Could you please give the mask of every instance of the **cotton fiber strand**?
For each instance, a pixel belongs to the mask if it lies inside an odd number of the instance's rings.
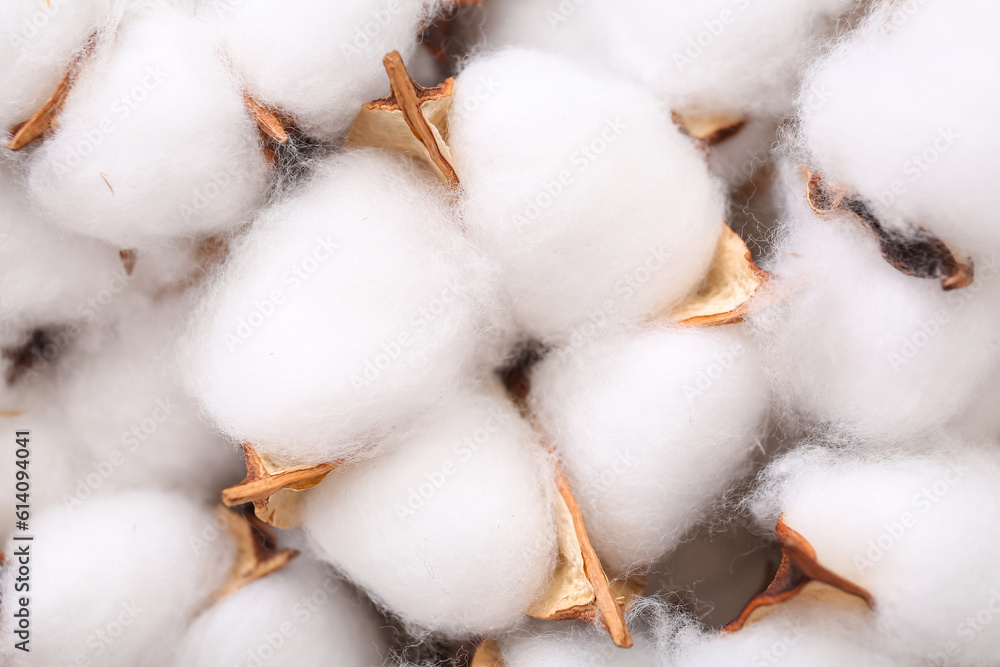
[[[851,0],[712,0],[694,3],[677,0],[590,0],[584,3],[549,0],[515,0],[485,5],[485,41],[494,46],[513,44],[553,51],[594,65],[607,67],[642,84],[678,111],[743,113],[779,117],[791,109],[797,87],[799,70],[817,54],[822,43],[833,35],[839,15],[850,12],[858,3]]]
[[[582,511],[591,541],[609,575],[620,576],[649,567],[675,547],[707,512],[713,501],[747,472],[769,407],[769,394],[757,351],[735,326],[700,330],[656,329],[625,333],[590,342],[579,349],[556,351],[540,363],[533,373],[529,401],[543,429],[551,436]]]
[[[136,667],[161,664],[194,614],[225,581],[235,560],[235,541],[226,533],[216,532],[213,540],[198,539],[204,528],[214,527],[212,511],[175,494],[140,491],[104,499],[94,499],[75,511],[56,508],[32,518],[31,569],[31,652],[15,651],[14,618],[18,596],[14,587],[17,574],[17,560],[9,559],[3,569],[0,626],[0,654],[10,666],[74,664],[85,660],[108,667]],[[4,551],[12,556],[23,542],[9,541]]]
[[[381,622],[368,605],[359,600],[353,591],[324,568],[300,557],[280,570],[247,585],[217,602],[192,623],[178,649],[173,663],[179,667],[212,667],[253,664],[255,660],[273,667],[300,667],[307,664],[327,663],[345,667],[369,667],[381,665],[388,652],[386,640],[380,628]]]
[[[656,665],[656,656],[650,641],[643,634],[633,633],[633,646],[626,650],[614,645],[602,629],[568,622],[555,625],[550,622],[533,622],[527,627],[501,639],[499,644],[505,667],[651,667]]]
[[[456,79],[454,103],[449,118],[449,141],[461,182],[463,217],[470,236],[500,264],[519,328],[527,335],[547,341],[565,340],[584,328],[601,328],[611,321],[643,319],[679,301],[702,280],[711,260],[723,220],[723,199],[699,152],[669,121],[669,112],[641,88],[561,58],[527,50],[510,50],[473,60]]]
[[[1000,461],[993,446],[979,449],[937,440],[930,451],[919,454],[878,456],[866,451],[809,447],[796,451],[768,466],[752,505],[762,526],[772,525],[778,513],[814,546],[819,562],[841,576],[869,590],[875,601],[874,619],[885,645],[930,660],[959,656],[951,664],[988,664],[1000,650],[1000,636],[990,628],[1000,608],[1000,550],[995,528],[1000,517]]]
[[[291,463],[321,463],[360,453],[397,425],[402,425],[453,391],[483,358],[483,331],[494,323],[495,271],[463,236],[450,210],[444,186],[407,159],[368,149],[343,155],[325,162],[301,189],[268,211],[233,251],[192,339],[191,387],[218,426],[235,440],[252,442],[265,456]]]
[[[239,224],[253,207],[262,201],[269,170],[254,121],[246,107],[236,82],[218,55],[215,37],[202,23],[173,9],[161,8],[126,22],[114,39],[103,39],[96,53],[87,61],[59,116],[57,131],[41,143],[29,160],[29,187],[40,208],[65,228],[127,248],[153,245],[158,239],[219,232]]]
[[[201,14],[221,35],[228,56],[248,91],[259,101],[294,117],[295,123],[307,134],[322,141],[334,141],[347,129],[361,105],[388,94],[390,87],[381,60],[388,51],[397,50],[408,60],[417,48],[421,23],[435,16],[437,0],[339,0],[335,3],[318,0],[293,0],[282,3],[280,27],[275,24],[274,5],[266,0],[220,1],[203,2]]]
[[[801,125],[800,138],[806,160],[830,182],[866,199],[886,227],[908,234],[918,225],[938,235],[960,253],[994,257],[1000,249],[1000,229],[995,223],[995,199],[991,183],[1000,166],[1000,133],[995,120],[1000,111],[1000,91],[984,82],[984,73],[1000,72],[1000,45],[992,28],[1000,19],[1000,4],[978,0],[961,0],[954,2],[931,1],[883,4],[866,24],[815,66],[808,74],[798,106]]]
[[[977,265],[975,283],[960,290],[944,292],[939,281],[909,277],[888,264],[881,255],[875,238],[849,216],[816,217],[801,201],[788,211],[773,258],[765,265],[775,279],[772,286],[777,298],[767,307],[750,312],[767,355],[776,390],[785,406],[814,420],[863,436],[881,437],[886,443],[898,443],[910,436],[945,424],[963,412],[995,371],[1000,344],[1000,324],[993,304],[997,297],[997,264],[984,262]]]
[[[543,593],[556,564],[556,535],[552,503],[553,475],[542,444],[497,386],[487,392],[464,396],[440,407],[411,429],[393,436],[380,457],[346,465],[331,474],[305,500],[303,523],[320,557],[330,562],[417,633],[430,632],[455,639],[491,634],[518,624],[533,601]]]

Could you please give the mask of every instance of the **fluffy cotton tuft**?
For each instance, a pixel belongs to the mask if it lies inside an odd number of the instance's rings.
[[[858,4],[852,0],[711,0],[694,3],[683,0],[589,0],[583,4],[552,0],[513,0],[487,5],[484,29],[487,41],[494,45],[515,44],[548,50],[590,62],[597,61],[646,86],[677,109],[695,112],[742,112],[780,116],[789,110],[797,88],[799,70],[818,52],[818,48],[833,32],[837,17]]]
[[[800,202],[790,211],[771,262],[765,265],[774,277],[775,303],[751,313],[767,355],[777,392],[785,405],[815,421],[830,424],[857,435],[877,437],[895,444],[914,434],[946,424],[964,411],[996,367],[1000,345],[1000,323],[994,303],[999,286],[996,263],[977,263],[975,283],[965,288],[945,293],[939,281],[906,276],[887,263],[880,253],[876,239],[850,217],[817,217]]]
[[[472,61],[456,79],[454,104],[449,117],[449,140],[462,186],[463,219],[471,237],[501,265],[518,324],[526,334],[545,340],[565,339],[583,325],[600,327],[612,320],[644,318],[679,301],[702,280],[711,260],[723,219],[723,199],[698,150],[671,125],[668,111],[642,89],[558,57],[525,50],[510,50]]]
[[[532,602],[543,593],[556,563],[556,533],[553,515],[551,471],[541,443],[498,387],[489,393],[465,396],[429,414],[420,424],[391,438],[382,457],[342,466],[306,497],[302,521],[321,557],[336,566],[412,629],[458,638],[495,633],[519,622]]]
[[[552,438],[583,513],[590,538],[609,574],[620,575],[650,566],[678,544],[707,511],[711,502],[747,472],[768,408],[768,391],[756,348],[734,327],[696,330],[661,329],[621,334],[572,350],[558,351],[542,361],[533,373],[530,403],[543,428]]]
[[[984,85],[983,73],[1000,71],[1000,46],[991,28],[1000,20],[1000,4],[979,0],[885,3],[869,21],[810,71],[799,106],[802,144],[813,167],[833,183],[865,198],[888,227],[906,232],[914,225],[927,228],[966,254],[995,253],[1000,249],[1000,228],[996,224],[992,180],[1000,164],[1000,135],[995,120],[1000,111],[1000,95],[995,86]]]
[[[657,664],[652,645],[644,635],[632,632],[634,645],[627,650],[614,646],[603,629],[572,623],[566,623],[556,626],[550,621],[531,623],[528,627],[503,638],[498,642],[505,667],[652,667]]]
[[[379,627],[380,621],[369,606],[359,600],[344,584],[322,568],[298,558],[286,567],[246,586],[218,601],[192,623],[178,649],[173,662],[178,667],[216,667],[249,663],[254,658],[265,661],[269,667],[298,667],[325,662],[343,667],[378,667],[388,652],[386,641]]]
[[[42,142],[29,159],[29,187],[40,208],[65,228],[129,248],[152,244],[158,239],[218,232],[242,222],[245,214],[262,200],[269,171],[255,126],[234,79],[218,55],[215,36],[200,22],[173,9],[161,8],[125,22],[114,40],[106,38],[83,68],[58,118],[58,130]]]
[[[436,13],[437,0],[339,0],[335,3],[318,0],[290,0],[281,4],[280,29],[276,29],[275,7],[267,0],[246,0],[241,2],[205,2],[202,14],[221,34],[227,53],[249,92],[261,102],[293,116],[297,125],[309,135],[324,141],[333,141],[347,128],[362,104],[386,95],[390,87],[381,60],[388,51],[397,50],[408,60],[416,49],[422,23]]]
[[[949,646],[958,647],[960,664],[986,664],[1000,652],[1000,635],[990,629],[985,617],[993,618],[1000,602],[1000,544],[995,535],[1000,516],[1000,461],[993,446],[982,450],[954,445],[936,441],[933,453],[876,457],[866,452],[809,447],[792,452],[768,467],[752,504],[760,523],[770,526],[781,511],[787,524],[805,537],[815,548],[819,562],[839,575],[869,590],[875,601],[874,619],[885,644],[929,660],[955,653]]]
[[[159,665],[193,615],[226,580],[236,556],[235,541],[226,533],[214,529],[212,511],[192,503],[179,494],[136,492],[94,501],[75,513],[59,507],[31,519],[31,639],[29,654],[15,649],[14,627],[18,596],[14,589],[18,572],[16,559],[8,560],[1,574],[0,655],[10,666],[98,663],[107,667],[131,667]],[[26,543],[10,541],[4,551],[10,555]],[[215,530],[210,541],[203,538],[205,529]]]
[[[786,664],[798,667],[843,667],[850,664],[859,667],[918,667],[915,663],[896,655],[884,654],[882,640],[874,635],[869,619],[839,609],[831,605],[793,598],[782,603],[782,608],[758,622],[746,626],[738,632],[724,634],[706,633],[700,636],[689,632],[683,634],[672,650],[665,653],[674,659],[664,662],[672,667],[716,667],[724,665],[765,665]]]
[[[216,423],[234,439],[249,441],[270,458],[291,462],[315,463],[357,454],[391,429],[411,419],[449,393],[476,364],[483,364],[481,339],[495,301],[493,268],[466,240],[450,210],[445,188],[407,159],[371,150],[342,154],[321,165],[306,185],[267,212],[233,251],[193,339],[192,388]]]
[[[0,90],[4,91],[0,104],[0,133],[6,133],[13,126],[27,120],[51,95],[69,68],[75,55],[95,32],[109,35],[121,17],[124,0],[89,0],[85,3],[66,0],[27,0],[18,2],[5,2],[0,7]]]

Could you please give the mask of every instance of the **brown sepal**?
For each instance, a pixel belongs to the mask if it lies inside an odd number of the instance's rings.
[[[723,222],[723,229],[708,273],[699,288],[683,302],[672,310],[666,318],[670,322],[683,327],[705,327],[740,322],[750,309],[752,300],[768,279],[769,275],[753,262],[750,251],[739,235],[733,231]]]
[[[741,130],[746,123],[746,117],[741,114],[721,112],[723,113],[683,112],[671,111],[671,120],[680,128],[683,133],[709,146],[716,144],[732,136]]]
[[[802,166],[807,180],[807,201],[814,212],[823,215],[838,211],[845,211],[854,215],[877,239],[883,256],[888,263],[904,274],[920,278],[939,279],[944,290],[956,289],[968,286],[974,280],[974,265],[970,258],[960,262],[944,242],[923,228],[915,226],[911,234],[905,236],[887,229],[875,215],[863,199],[849,196],[841,189],[827,186],[820,175]]]
[[[264,577],[282,567],[298,554],[297,550],[289,549],[278,550],[274,539],[267,526],[250,516],[219,506],[217,510],[218,519],[227,526],[237,544],[237,557],[228,580],[214,595],[213,600],[216,601],[252,582]]]
[[[313,488],[342,463],[341,461],[310,466],[300,466],[288,467],[279,465],[258,454],[250,443],[243,443],[247,472],[245,480],[222,491],[222,500],[225,505],[230,506],[253,502],[257,517],[278,528],[289,528],[300,524],[298,514],[301,498],[298,492]]]
[[[415,156],[427,162],[438,177],[453,188],[458,188],[459,181],[446,140],[447,132],[447,114],[451,104],[454,81],[450,78],[436,86],[428,88],[419,85],[410,77],[398,52],[393,50],[385,56],[383,61],[390,83],[390,95],[363,105],[349,130],[344,144],[358,146],[369,146],[391,150]]]
[[[735,632],[749,624],[756,622],[778,609],[777,605],[796,596],[813,598],[828,604],[869,609],[874,607],[874,600],[870,592],[826,568],[820,563],[812,546],[802,535],[787,525],[783,515],[778,518],[775,531],[782,550],[782,557],[778,570],[767,589],[750,600],[738,617],[724,628],[723,632]]]
[[[491,638],[485,638],[477,647],[469,663],[469,667],[504,667],[499,646],[495,640]]]
[[[126,275],[131,276],[137,261],[137,251],[134,249],[121,249],[119,252],[119,256],[123,265]]]
[[[41,141],[49,131],[57,128],[57,118],[63,107],[70,91],[75,83],[83,66],[93,51],[97,43],[97,34],[95,31],[87,40],[74,57],[66,73],[48,100],[26,121],[11,128],[12,138],[7,147],[12,150],[19,150],[37,141]]]

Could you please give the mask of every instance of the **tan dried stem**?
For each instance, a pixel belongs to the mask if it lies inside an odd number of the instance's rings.
[[[809,597],[827,604],[868,610],[874,606],[874,598],[866,589],[842,577],[821,564],[813,547],[803,536],[788,526],[783,515],[777,521],[775,532],[782,549],[782,557],[778,570],[767,589],[750,600],[739,616],[724,628],[723,632],[734,632],[760,620],[779,608],[780,604],[795,597]]]

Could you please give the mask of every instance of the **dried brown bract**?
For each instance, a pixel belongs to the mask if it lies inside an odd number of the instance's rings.
[[[440,179],[454,188],[458,188],[459,180],[454,167],[450,147],[446,144],[448,111],[452,102],[453,82],[451,78],[436,86],[428,88],[419,85],[410,77],[398,52],[392,51],[384,57],[383,62],[390,82],[391,94],[364,105],[350,127],[345,143],[349,145],[378,147],[414,156],[426,162]]]
[[[855,608],[866,611],[874,606],[874,599],[868,591],[824,567],[819,561],[815,550],[803,536],[787,525],[782,514],[776,525],[776,535],[782,550],[782,558],[778,569],[771,583],[765,591],[751,599],[739,616],[724,628],[723,632],[733,632],[760,620],[777,609],[780,603],[797,596],[811,598],[826,604]]]
[[[807,180],[807,201],[816,214],[826,215],[839,211],[851,212],[877,239],[883,256],[889,264],[904,274],[920,278],[940,279],[943,290],[957,289],[968,286],[974,280],[974,268],[971,260],[959,261],[945,243],[923,228],[915,227],[908,236],[891,231],[877,218],[862,198],[848,196],[843,190],[825,185],[822,176],[803,167]]]
[[[291,549],[278,550],[274,539],[267,527],[254,519],[223,507],[218,507],[217,514],[219,521],[225,524],[233,536],[237,544],[237,557],[228,580],[220,590],[215,593],[214,600],[218,600],[252,582],[264,577],[285,565],[299,553]]]
[[[740,131],[746,123],[746,118],[742,114],[730,113],[679,112],[673,110],[671,117],[674,123],[687,135],[709,146],[719,143]]]

